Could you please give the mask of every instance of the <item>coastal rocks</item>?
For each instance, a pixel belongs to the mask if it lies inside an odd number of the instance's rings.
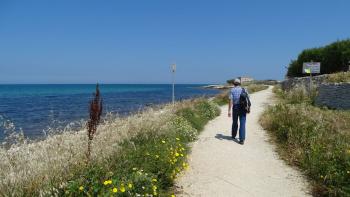
[[[208,85],[206,86],[202,86],[202,88],[209,89],[228,89],[234,87],[231,85]]]

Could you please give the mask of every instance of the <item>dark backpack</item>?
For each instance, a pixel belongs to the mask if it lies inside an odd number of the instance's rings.
[[[242,93],[241,91],[239,103],[242,111],[246,113],[250,113],[251,102],[250,101],[248,94],[244,88],[242,88]]]

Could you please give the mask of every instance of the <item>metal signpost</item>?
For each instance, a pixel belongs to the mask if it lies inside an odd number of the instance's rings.
[[[175,86],[175,76],[176,68],[176,64],[172,64],[171,66],[172,72],[172,102],[174,107],[175,103],[175,88],[174,90]]]

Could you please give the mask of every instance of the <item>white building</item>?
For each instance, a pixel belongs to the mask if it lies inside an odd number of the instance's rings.
[[[242,83],[254,81],[254,79],[250,77],[244,76],[243,76],[239,77],[239,78],[241,82]]]

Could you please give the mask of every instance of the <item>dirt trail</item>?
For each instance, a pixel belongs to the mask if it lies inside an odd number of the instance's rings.
[[[189,159],[190,167],[177,181],[177,186],[181,192],[176,196],[204,196],[213,197],[250,196],[269,197],[274,196],[278,197],[293,196],[297,197],[308,196],[308,183],[298,171],[285,164],[278,156],[274,149],[274,146],[269,143],[267,134],[260,126],[258,120],[265,107],[271,102],[272,94],[272,87],[268,89],[251,95],[252,107],[252,111],[247,117],[247,127],[246,140],[243,146],[234,141],[230,137],[231,119],[227,117],[227,111],[228,105],[221,107],[222,112],[220,116],[209,122],[199,137],[199,140],[195,142]]]

